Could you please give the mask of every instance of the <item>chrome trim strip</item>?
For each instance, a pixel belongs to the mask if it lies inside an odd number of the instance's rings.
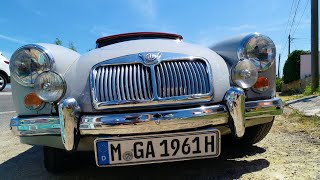
[[[77,129],[79,129],[81,135],[110,134],[115,134],[146,133],[202,127],[208,125],[226,125],[230,121],[227,109],[231,107],[235,109],[239,108],[239,106],[232,106],[228,107],[222,104],[218,105],[206,106],[195,108],[175,110],[150,112],[127,114],[95,115],[85,115],[80,118],[79,116],[80,108],[72,97],[64,100],[59,106],[60,119],[56,116],[19,117],[12,118],[10,125],[14,133],[19,136],[54,135],[61,135],[65,142],[66,148],[70,149],[74,148],[77,140],[72,141],[69,137],[75,137],[79,135]],[[251,121],[250,119],[267,117],[271,117],[282,114],[283,104],[279,98],[273,98],[273,99],[245,102],[245,119]],[[229,93],[226,96],[227,102],[241,102],[242,95],[240,90],[233,93]],[[240,94],[238,99],[232,96]],[[236,112],[242,112],[240,107]],[[240,118],[240,123],[242,122]]]
[[[22,136],[44,135],[55,134],[60,134],[60,122],[58,117],[54,116],[38,116],[36,117],[24,117],[26,118],[16,117],[12,118],[10,124],[11,129],[15,135]]]
[[[145,70],[148,78],[149,78],[147,68],[150,68],[151,79],[147,79],[146,83],[151,80],[152,92],[152,97],[147,99],[141,97],[141,92],[137,92],[140,88],[138,83],[139,81],[141,86],[141,73],[137,73],[137,66],[143,65],[143,59],[139,58],[139,54],[134,54],[120,57],[104,61],[93,66],[90,75],[90,80],[92,100],[94,108],[98,110],[104,109],[129,108],[133,106],[135,107],[152,106],[167,104],[193,104],[201,102],[210,102],[213,98],[213,80],[210,65],[207,60],[201,57],[196,57],[183,54],[171,53],[166,52],[161,54],[157,63],[149,65],[144,64],[145,69],[138,68],[138,71]],[[125,84],[128,84],[129,90],[128,95],[130,94],[131,98],[126,100],[117,99],[116,97],[112,98],[108,101],[101,102],[101,99],[97,98],[101,92],[96,90],[95,74],[98,75],[97,71],[98,67],[111,66],[110,71],[117,71],[111,67],[113,66],[122,65],[129,65],[129,70],[124,74],[128,74]],[[209,73],[207,77],[210,83],[206,83],[209,89],[208,93],[204,94],[199,93],[197,84],[201,77],[192,77],[196,75],[196,71],[191,68],[197,65],[189,65],[185,62],[181,62],[182,65],[188,67],[182,67],[187,74],[186,75],[192,76],[187,78],[183,84],[188,83],[187,89],[188,93],[177,95],[179,90],[179,81],[176,76],[173,75],[177,73],[173,63],[176,63],[173,61],[192,61],[194,60],[202,60],[206,65],[205,73]],[[110,72],[109,73],[108,87],[109,96],[113,93],[114,96],[116,93],[116,87],[112,92],[111,79],[115,86],[115,74]],[[159,92],[160,89],[157,89],[156,72],[160,72],[161,82],[163,90]],[[170,61],[167,65],[160,62]],[[169,66],[170,68],[163,68],[163,66]],[[188,81],[192,78],[192,82]],[[147,86],[151,85],[148,82]],[[194,84],[192,87],[190,83]],[[151,92],[149,89],[147,93]],[[168,80],[172,77],[171,81]],[[110,74],[112,74],[112,80]]]
[[[145,133],[167,131],[186,129],[201,127],[208,125],[217,124],[226,124],[228,120],[228,114],[225,105],[214,105],[210,106],[178,110],[166,111],[147,112],[143,113],[123,114],[101,115],[85,115],[81,117],[80,126],[80,130],[82,135],[93,134],[122,134]]]

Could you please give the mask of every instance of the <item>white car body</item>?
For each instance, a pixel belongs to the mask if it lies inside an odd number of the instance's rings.
[[[128,165],[132,159],[134,164],[150,163],[210,157],[217,157],[220,153],[220,135],[231,134],[249,144],[256,143],[266,136],[272,125],[275,116],[282,113],[283,105],[281,100],[275,97],[275,65],[274,61],[275,49],[269,48],[267,54],[269,64],[263,64],[265,59],[254,59],[267,67],[259,72],[255,65],[248,59],[244,61],[237,56],[238,50],[243,50],[248,40],[255,39],[269,41],[269,44],[259,44],[263,48],[273,42],[266,37],[259,34],[250,34],[246,36],[240,36],[229,41],[224,41],[216,46],[209,48],[187,43],[182,41],[182,36],[165,33],[128,33],[97,39],[97,48],[82,55],[64,47],[46,43],[25,45],[15,52],[11,61],[11,72],[17,71],[21,72],[14,75],[12,82],[12,91],[17,117],[12,118],[10,125],[12,129],[20,138],[21,142],[27,144],[44,146],[44,157],[45,167],[50,171],[62,170],[63,160],[59,154],[68,151],[94,151],[96,156],[96,162],[98,166]],[[193,138],[192,142],[199,142],[200,136],[204,141],[201,148],[212,146],[210,154],[197,155],[198,150],[193,153],[181,151],[177,158],[173,154],[168,158],[158,156],[162,153],[148,151],[149,142],[158,143],[155,149],[160,149],[162,142],[171,141],[171,148],[178,140],[188,150],[188,138]],[[252,74],[256,73],[256,79],[250,86],[246,87],[236,84],[232,76],[238,65],[248,61],[254,67],[252,71],[247,67],[240,67],[241,78],[245,80],[250,79]],[[26,58],[31,50],[42,52],[50,59],[50,67],[42,72],[37,58],[33,66],[34,58]],[[151,155],[159,157],[152,159],[139,159],[138,154],[133,158],[133,153],[137,153],[132,146],[136,147],[137,143],[148,143],[147,150]],[[52,84],[58,84],[64,92],[55,100],[49,101],[38,94],[42,92],[46,96],[53,91]],[[253,85],[257,82],[258,75],[268,82],[262,91],[258,92]],[[110,146],[110,152],[115,154],[118,152],[119,161],[109,161],[113,155],[103,154],[109,151],[101,148],[106,148],[107,140]],[[45,82],[41,81],[41,76],[49,73],[55,74],[55,78],[51,81]],[[42,103],[37,108],[30,107],[30,103],[38,102]],[[33,78],[36,73],[35,81],[22,82],[29,77]],[[120,143],[123,148],[127,148],[122,156],[120,149]],[[200,148],[200,144],[193,143],[192,148]],[[27,102],[30,97],[41,100]],[[258,55],[266,55],[265,51],[258,51]],[[52,83],[56,79],[61,79],[60,84],[56,81]],[[25,56],[18,56],[19,53],[25,53]],[[104,162],[109,155],[108,164]],[[149,34],[153,38],[144,38]],[[23,72],[32,73],[24,76]]]
[[[6,84],[9,83],[10,83],[10,76],[9,63],[8,65],[9,61],[6,57],[5,58],[2,54],[2,52],[0,52],[0,74],[4,75],[4,76],[6,79]],[[4,85],[0,82],[0,92],[2,88],[1,85]],[[0,81],[2,81],[3,81],[1,77],[0,79],[1,79]]]

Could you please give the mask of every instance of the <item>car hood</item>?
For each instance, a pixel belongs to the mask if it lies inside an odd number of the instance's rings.
[[[211,66],[213,74],[214,92],[215,97],[213,101],[220,102],[230,85],[229,78],[229,70],[223,58],[213,51],[205,47],[191,44],[176,40],[154,39],[148,39],[144,40],[135,40],[114,44],[93,50],[81,56],[80,58],[76,60],[66,72],[62,73],[65,78],[67,85],[67,91],[65,97],[72,97],[79,101],[80,106],[84,112],[92,112],[96,111],[92,107],[92,103],[89,76],[93,66],[101,62],[110,60],[118,57],[148,52],[153,52],[157,51],[161,52],[176,53],[199,57],[207,59]]]

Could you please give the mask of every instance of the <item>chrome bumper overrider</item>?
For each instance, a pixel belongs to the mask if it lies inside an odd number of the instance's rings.
[[[18,136],[53,135],[61,135],[62,141],[67,150],[76,150],[81,135],[117,135],[151,133],[178,130],[183,130],[208,126],[217,125],[228,125],[235,136],[242,137],[245,132],[246,120],[257,118],[270,117],[281,114],[283,109],[283,103],[279,98],[275,98],[266,100],[253,101],[245,102],[245,96],[244,91],[240,88],[231,87],[224,97],[224,103],[216,105],[205,106],[194,108],[174,110],[148,112],[125,114],[80,115],[81,110],[76,100],[72,98],[65,99],[59,106],[59,117],[53,116],[21,117],[16,117],[11,120],[11,128]]]

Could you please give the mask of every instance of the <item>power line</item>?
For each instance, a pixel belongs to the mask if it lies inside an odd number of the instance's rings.
[[[299,6],[300,0],[298,0],[298,2],[296,6],[295,12],[293,18],[290,29],[289,34],[291,34],[292,27],[294,26],[295,19],[297,12]]]
[[[283,40],[282,38],[281,42],[284,42],[285,39],[285,43],[284,44],[286,45],[282,46],[281,55],[283,53],[285,46],[286,48],[287,43],[287,39],[285,37],[286,34],[288,29],[292,13],[293,7],[295,3],[295,0],[293,0],[291,4],[290,12],[288,18],[288,19],[285,30],[283,36]]]
[[[309,4],[309,0],[308,0],[305,5],[305,7],[299,21],[295,29],[292,34],[294,34],[298,28],[298,26],[299,26],[303,16],[304,16],[304,14],[308,4]]]

